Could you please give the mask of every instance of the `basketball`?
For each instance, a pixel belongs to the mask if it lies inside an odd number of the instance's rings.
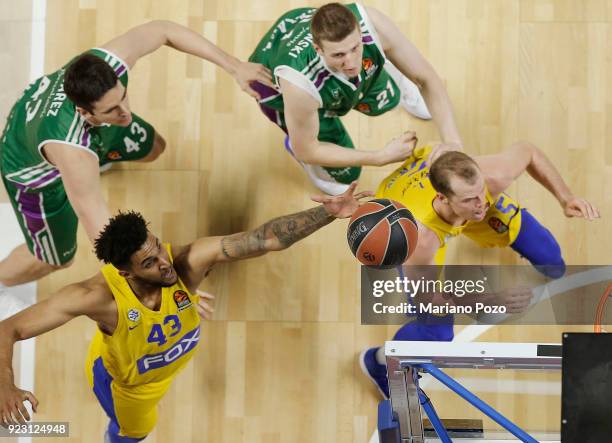
[[[351,251],[362,264],[370,266],[395,266],[400,265],[406,261],[415,249],[418,238],[418,230],[416,222],[411,212],[404,206],[396,201],[387,199],[374,199],[360,206],[351,218],[347,232],[347,238]]]

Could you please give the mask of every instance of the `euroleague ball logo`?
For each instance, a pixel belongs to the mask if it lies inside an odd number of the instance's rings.
[[[376,260],[376,259],[375,255],[369,252],[364,252],[363,254],[363,258],[369,262],[375,262]]]
[[[368,230],[364,222],[360,222],[351,233],[348,239],[348,242],[351,247],[358,237],[362,234],[367,232]]]

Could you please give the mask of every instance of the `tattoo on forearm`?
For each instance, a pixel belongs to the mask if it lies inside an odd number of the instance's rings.
[[[287,247],[299,240],[306,237],[335,219],[327,213],[323,206],[320,206],[306,211],[278,218],[271,221],[267,224],[279,242],[283,247]]]
[[[247,257],[260,254],[265,251],[265,238],[264,225],[252,231],[232,235],[222,238],[221,243],[222,253],[228,258],[233,259]]]
[[[231,259],[244,258],[259,255],[271,249],[280,249],[288,247],[297,241],[309,235],[334,220],[323,207],[319,206],[302,212],[274,219],[251,231],[228,236],[221,239],[221,248],[224,255]],[[273,241],[273,246],[268,245],[266,241]]]

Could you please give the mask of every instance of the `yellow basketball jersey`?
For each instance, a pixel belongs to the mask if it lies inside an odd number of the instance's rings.
[[[440,242],[440,249],[436,252],[435,263],[439,265],[444,264],[447,241],[451,238],[463,233],[483,247],[504,247],[512,244],[519,232],[521,215],[519,204],[503,192],[496,200],[486,189],[486,199],[490,206],[484,219],[478,222],[468,222],[460,226],[452,226],[439,217],[432,206],[437,193],[429,181],[429,167],[428,158],[432,148],[427,146],[414,150],[412,155],[396,170],[381,182],[376,193],[376,198],[386,198],[398,201],[406,206],[420,223],[433,231],[437,236]]]
[[[117,304],[118,317],[117,326],[112,336],[106,334],[98,330],[90,346],[87,367],[92,367],[94,361],[101,356],[105,367],[113,378],[114,383],[127,387],[142,385],[156,386],[163,391],[169,386],[173,376],[185,366],[191,358],[200,336],[200,320],[196,308],[198,297],[191,294],[180,279],[171,287],[162,287],[162,299],[159,311],[153,311],[142,304],[133,292],[127,282],[113,265],[104,265],[102,272]],[[166,248],[172,258],[170,244],[165,244]]]

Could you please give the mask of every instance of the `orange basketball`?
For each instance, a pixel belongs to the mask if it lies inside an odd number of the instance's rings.
[[[360,206],[351,218],[347,232],[347,239],[352,252],[362,264],[372,266],[395,266],[400,265],[408,259],[416,247],[418,236],[418,230],[416,222],[410,211],[403,205],[395,201],[387,199],[374,199]]]

